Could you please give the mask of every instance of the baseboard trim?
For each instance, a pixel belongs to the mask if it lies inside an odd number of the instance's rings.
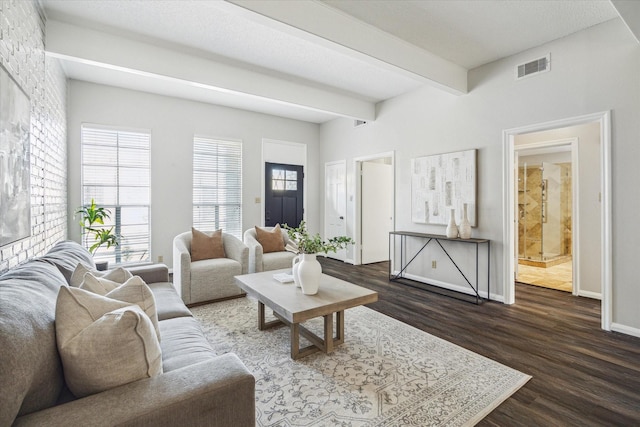
[[[593,299],[602,300],[602,294],[597,292],[587,291],[582,290],[578,291],[578,296],[583,297],[585,297]]]
[[[355,261],[352,259],[351,259],[348,258],[343,261],[348,264],[355,265]]]
[[[617,323],[611,323],[611,329],[612,331],[621,333],[629,335],[640,338],[640,330],[639,328],[635,328]]]
[[[403,276],[404,278],[434,286],[441,287],[441,288],[460,293],[470,295],[475,297],[475,293],[469,287],[450,283],[428,278],[421,276],[410,274],[404,273]],[[505,303],[504,302],[504,296],[491,294],[491,300]],[[487,298],[487,292],[482,290],[478,290],[479,296],[485,299]],[[392,274],[396,275],[400,272],[394,271]]]

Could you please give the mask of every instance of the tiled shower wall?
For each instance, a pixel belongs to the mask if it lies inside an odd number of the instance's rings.
[[[30,147],[31,181],[31,237],[0,247],[0,271],[10,268],[31,258],[44,254],[54,243],[67,237],[66,150],[66,78],[57,60],[44,57],[45,18],[36,1],[24,0],[0,0],[0,63],[18,83],[27,94],[31,105]]]

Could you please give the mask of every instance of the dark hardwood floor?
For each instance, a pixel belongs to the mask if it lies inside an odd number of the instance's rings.
[[[516,304],[508,306],[498,302],[487,302],[477,305],[389,281],[387,262],[360,266],[355,266],[329,259],[319,257],[323,272],[377,291],[380,299],[369,307],[439,337],[528,374],[534,378],[477,425],[486,426],[640,426],[640,338],[600,330],[600,301],[575,296],[564,292],[521,284],[516,284]]]

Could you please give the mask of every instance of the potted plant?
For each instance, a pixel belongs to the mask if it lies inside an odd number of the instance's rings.
[[[298,227],[289,227],[286,223],[284,227],[287,231],[289,237],[297,246],[297,256],[293,259],[292,271],[296,285],[301,286],[303,294],[313,295],[318,292],[320,276],[322,271],[321,266],[315,257],[319,253],[323,253],[336,252],[337,250],[346,248],[348,244],[356,243],[350,237],[344,236],[338,236],[323,240],[319,234],[311,235],[307,231],[305,222],[303,220]]]
[[[74,213],[81,216],[80,224],[85,242],[85,246],[92,255],[103,245],[106,244],[107,249],[113,246],[118,246],[120,237],[115,233],[113,233],[114,226],[108,228],[104,227],[105,219],[109,219],[110,215],[109,211],[102,207],[97,206],[92,197],[90,205],[81,207]],[[107,269],[108,261],[96,264],[97,269]],[[89,245],[91,235],[95,241],[90,247]]]

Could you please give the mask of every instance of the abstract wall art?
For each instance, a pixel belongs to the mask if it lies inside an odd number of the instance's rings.
[[[0,246],[25,238],[30,236],[31,227],[30,190],[30,99],[4,68],[0,65]]]
[[[451,209],[455,209],[455,222],[459,224],[463,214],[463,205],[467,203],[467,214],[471,226],[476,226],[476,149],[415,158],[411,160],[412,185],[411,189],[412,199],[412,222],[417,223],[448,225]]]

